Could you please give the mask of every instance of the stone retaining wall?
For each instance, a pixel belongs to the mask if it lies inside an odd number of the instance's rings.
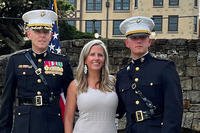
[[[193,130],[200,131],[200,40],[192,40],[175,39],[171,40],[157,40],[153,42],[153,45],[150,50],[152,53],[160,58],[171,59],[176,63],[177,68],[181,81],[183,91],[184,113],[182,125],[184,128],[188,128]],[[118,70],[129,62],[130,58],[130,51],[124,47],[124,43],[123,40],[102,40],[106,43],[108,50],[109,54],[110,64],[109,69],[110,67],[111,74],[115,75]],[[70,59],[70,62],[74,70],[76,69],[80,52],[84,44],[91,40],[72,40],[68,41],[61,41],[62,47],[62,53],[67,54]],[[0,91],[3,86],[4,75],[4,71],[6,64],[9,55],[0,56]],[[124,128],[124,119],[119,124],[119,128]]]

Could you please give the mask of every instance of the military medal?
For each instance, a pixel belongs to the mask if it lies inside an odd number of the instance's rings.
[[[57,73],[57,75],[63,75],[63,62],[51,61],[44,61],[44,66],[45,74],[52,74],[54,77]]]

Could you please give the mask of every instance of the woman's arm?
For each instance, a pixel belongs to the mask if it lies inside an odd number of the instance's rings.
[[[67,99],[65,107],[64,123],[64,125],[65,133],[72,133],[73,131],[73,125],[74,117],[76,109],[77,95],[77,90],[75,81],[73,80],[70,84],[67,90]]]

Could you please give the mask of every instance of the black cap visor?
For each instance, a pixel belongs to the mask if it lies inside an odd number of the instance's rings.
[[[133,39],[140,38],[145,38],[149,37],[149,34],[147,33],[133,33],[135,34],[131,34],[125,37]]]
[[[39,29],[32,29],[33,31],[41,33],[47,33],[51,32],[51,30],[43,28]]]

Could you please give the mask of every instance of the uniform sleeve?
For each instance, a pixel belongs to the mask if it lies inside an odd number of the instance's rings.
[[[13,103],[15,99],[15,92],[16,80],[15,76],[14,61],[12,57],[9,58],[8,64],[6,68],[6,76],[4,84],[4,86],[1,97],[0,98],[0,129],[0,133],[10,133],[11,131],[13,119]]]
[[[124,115],[125,113],[125,107],[122,100],[119,90],[119,78],[117,74],[115,89],[116,87],[116,92],[118,97],[118,101],[117,114],[117,118],[121,119]]]
[[[162,133],[180,133],[181,131],[181,126],[183,109],[182,96],[182,92],[181,88],[180,81],[176,68],[173,62],[169,62],[171,63],[168,63],[163,72],[162,76],[163,84],[162,84],[164,95],[164,109],[163,124]]]
[[[67,89],[70,83],[74,78],[73,76],[73,72],[70,64],[69,63],[69,62],[66,58],[64,68],[64,75],[63,76],[64,80],[63,78],[64,82],[64,86],[63,90],[66,97],[66,95]]]

